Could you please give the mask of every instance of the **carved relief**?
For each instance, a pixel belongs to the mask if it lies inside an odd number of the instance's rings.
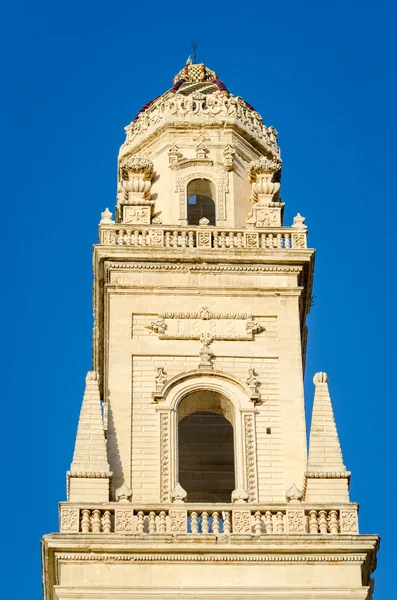
[[[306,233],[301,233],[299,234],[292,234],[292,248],[303,249],[307,247]]]
[[[163,367],[157,367],[156,372],[155,381],[156,391],[160,391],[167,380],[167,378]]]
[[[213,364],[212,360],[214,355],[209,347],[213,340],[210,334],[206,333],[207,334],[201,334],[200,339],[202,346],[199,353],[200,358],[200,362],[198,366],[199,369],[206,369],[208,368],[213,369]]]
[[[288,510],[287,513],[288,533],[305,533],[306,531],[305,515],[303,510]]]
[[[124,147],[137,138],[155,127],[165,119],[169,118],[186,120],[188,114],[194,115],[195,119],[207,122],[208,118],[222,122],[226,117],[232,117],[236,119],[249,131],[262,141],[269,149],[272,154],[279,155],[279,149],[277,143],[277,131],[272,127],[266,128],[259,113],[248,107],[242,98],[230,94],[228,98],[221,91],[208,94],[196,93],[186,97],[178,94],[171,97],[161,97],[151,105],[150,110],[142,112],[136,120],[126,127],[126,141]]]
[[[161,413],[160,416],[160,498],[161,502],[165,502],[169,501],[170,477],[170,471],[169,440],[169,413]]]
[[[171,532],[176,533],[187,533],[187,511],[181,510],[170,510],[169,512],[170,522],[170,526]]]
[[[232,171],[233,169],[235,151],[234,149],[229,143],[223,151],[223,157],[224,155],[223,162],[224,170],[227,171]]]
[[[123,222],[127,224],[133,224],[137,225],[142,224],[146,225],[150,224],[151,208],[150,206],[123,206]]]
[[[233,510],[232,516],[233,520],[233,533],[251,533],[251,514],[250,510],[244,511]]]
[[[115,533],[133,533],[133,509],[115,509]]]
[[[357,511],[347,510],[342,510],[340,514],[340,525],[341,533],[358,533],[358,526]]]
[[[159,335],[159,339],[186,340],[200,340],[202,335],[210,335],[213,340],[225,340],[252,341],[255,335],[262,332],[266,329],[253,318],[252,314],[248,313],[214,313],[205,306],[198,312],[174,312],[160,313],[157,319],[145,327],[150,330]]]
[[[248,501],[253,502],[257,501],[256,460],[255,428],[254,415],[244,415],[245,444],[246,448],[246,463],[247,481]]]
[[[79,509],[68,509],[62,508],[61,513],[61,519],[60,528],[61,532],[79,532]]]

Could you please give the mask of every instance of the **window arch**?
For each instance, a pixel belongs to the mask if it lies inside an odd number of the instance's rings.
[[[209,220],[209,225],[216,225],[215,209],[215,186],[213,182],[204,178],[198,178],[189,182],[187,189],[187,221],[189,225],[198,225],[200,220],[205,217]]]
[[[178,480],[187,493],[187,502],[230,502],[232,492],[235,488],[234,412],[234,408],[231,402],[220,393],[208,390],[200,390],[189,394],[183,398],[178,407]]]

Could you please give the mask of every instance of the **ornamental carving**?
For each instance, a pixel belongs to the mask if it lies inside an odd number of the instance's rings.
[[[229,143],[223,151],[223,166],[225,171],[232,171],[233,169],[235,151],[233,147],[232,147]]]
[[[67,532],[72,533],[79,532],[79,509],[68,509],[62,508],[61,513],[61,519],[60,528],[61,532]]]
[[[161,502],[165,502],[169,501],[170,477],[170,470],[169,439],[169,413],[161,413],[160,416],[160,498]]]
[[[306,532],[305,514],[303,510],[291,510],[293,511],[288,510],[287,513],[288,532],[297,534]]]
[[[233,533],[251,533],[251,514],[249,510],[243,511],[233,510],[232,516],[233,520]]]
[[[252,341],[256,335],[264,331],[264,327],[254,319],[251,313],[220,313],[210,311],[207,306],[203,306],[199,312],[171,312],[159,313],[158,318],[145,327],[158,335],[161,340],[200,340],[203,335],[209,335],[214,340],[245,341]]]
[[[133,533],[133,510],[129,509],[115,509],[115,533]]]
[[[298,234],[292,234],[292,246],[295,250],[295,248],[300,249],[304,249],[308,246],[307,245],[306,233],[302,233]]]
[[[247,480],[248,502],[257,502],[256,459],[255,428],[254,415],[244,415],[245,444],[246,450],[246,462]]]
[[[340,514],[340,525],[341,533],[358,533],[358,526],[357,511],[349,510],[342,510]]]
[[[165,98],[164,96],[153,102],[149,109],[141,113],[136,120],[126,127],[126,141],[123,146],[127,146],[141,136],[152,131],[165,120],[179,120],[184,121],[193,115],[196,121],[206,123],[209,119],[224,122],[225,118],[232,118],[240,122],[245,129],[260,139],[263,145],[267,146],[271,154],[278,155],[279,151],[277,143],[277,131],[272,127],[266,128],[259,113],[249,108],[241,97],[230,95],[226,96],[221,91],[210,94],[197,93],[186,96],[176,94],[175,96]]]
[[[119,168],[119,178],[117,200],[117,220],[130,224],[150,224],[152,206],[153,202],[150,199],[151,181],[153,174],[153,163],[148,159],[138,156],[132,156],[121,160]],[[123,206],[123,211],[120,210]]]
[[[169,510],[170,524],[170,529],[172,533],[186,533],[187,529],[187,511],[181,510]]]
[[[216,196],[215,201],[217,213],[217,220],[222,221],[226,219],[226,194],[229,190],[228,183],[228,177],[226,173],[223,175],[214,178],[211,174],[204,172],[197,172],[184,176],[186,177],[177,177],[176,184],[176,190],[179,194],[179,204],[180,220],[187,220],[187,187],[190,181],[197,179],[208,179],[214,183],[216,188]]]

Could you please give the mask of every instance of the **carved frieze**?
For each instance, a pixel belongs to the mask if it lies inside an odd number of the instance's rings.
[[[171,312],[159,313],[158,318],[146,327],[158,335],[161,340],[201,340],[203,335],[211,336],[212,340],[247,341],[252,341],[255,335],[264,331],[264,327],[253,318],[252,314],[248,313],[215,313],[211,311],[204,305],[199,312]]]

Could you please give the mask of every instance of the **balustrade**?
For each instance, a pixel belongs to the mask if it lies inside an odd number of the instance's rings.
[[[306,236],[306,231],[286,227],[273,230],[246,230],[242,231],[234,230],[225,230],[217,228],[192,227],[166,228],[136,228],[115,224],[100,225],[100,245],[143,247],[160,247],[176,249],[187,248],[217,249],[221,250],[246,248],[251,249],[303,249],[307,247]]]
[[[267,506],[231,505],[227,506],[211,505],[178,504],[149,507],[115,503],[90,507],[63,502],[60,506],[60,528],[63,533],[124,533],[142,535],[168,535],[185,534],[189,536],[206,535],[236,535],[240,534],[258,536],[292,534],[324,535],[351,534],[358,533],[357,514],[357,506],[353,504],[339,507],[327,507],[303,504]]]

